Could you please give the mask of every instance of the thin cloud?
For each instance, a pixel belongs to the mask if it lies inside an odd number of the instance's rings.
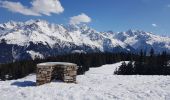
[[[91,18],[85,14],[83,12],[82,14],[75,16],[74,16],[70,18],[70,22],[68,23],[75,25],[83,23],[87,23],[91,22]]]
[[[158,27],[158,25],[156,24],[152,24],[153,27]]]
[[[170,8],[170,4],[168,4],[167,7]]]
[[[58,14],[62,13],[64,10],[64,9],[61,4],[59,0],[33,0],[31,3],[32,6],[28,8],[28,7],[23,5],[19,2],[4,1],[0,1],[0,7],[6,8],[7,9],[12,12],[19,13],[25,15],[39,16],[44,15],[50,16],[52,14],[50,13]]]

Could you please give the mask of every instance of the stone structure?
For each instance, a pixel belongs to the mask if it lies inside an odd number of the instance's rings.
[[[77,67],[77,65],[72,63],[58,62],[45,62],[47,63],[43,63],[37,64],[37,68],[36,83],[38,85],[40,85],[51,82],[53,80],[60,80],[67,83],[76,83]]]

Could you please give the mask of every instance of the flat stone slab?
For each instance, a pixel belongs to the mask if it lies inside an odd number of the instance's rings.
[[[55,65],[60,66],[77,66],[77,65],[73,63],[63,62],[43,62],[45,63],[41,63],[37,64],[37,67],[41,67],[50,66],[57,66]]]

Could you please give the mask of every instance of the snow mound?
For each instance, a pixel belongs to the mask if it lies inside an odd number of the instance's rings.
[[[77,84],[70,84],[59,82],[51,82],[51,83],[39,86],[35,86],[35,82],[36,78],[35,75],[30,75],[24,78],[16,80],[6,81],[0,81],[0,100],[169,100],[170,98],[170,76],[129,76],[113,75],[114,70],[122,63],[114,63],[116,64],[106,65],[102,66],[98,68],[91,68],[85,75],[81,75],[77,76]]]

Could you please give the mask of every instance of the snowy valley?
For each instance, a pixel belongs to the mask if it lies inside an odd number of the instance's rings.
[[[121,62],[113,64],[107,65],[106,65],[96,68],[92,68],[83,75],[78,75],[77,78],[77,84],[72,84],[74,83],[69,84],[60,82],[59,81],[39,86],[35,86],[36,77],[32,74],[24,78],[16,80],[4,81],[0,81],[0,100],[54,100],[169,100],[170,98],[170,76],[149,76],[135,75],[129,76],[123,75],[125,76],[119,75],[113,75],[114,70],[121,65]]]

